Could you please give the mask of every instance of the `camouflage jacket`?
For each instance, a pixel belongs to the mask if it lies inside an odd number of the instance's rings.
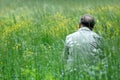
[[[100,48],[99,49],[100,45],[100,36],[94,32],[92,32],[89,28],[85,27],[81,27],[79,30],[67,36],[65,42],[65,46],[62,56],[63,61],[66,63],[66,69],[68,70],[77,68],[81,66],[82,65],[86,65],[95,64],[93,63],[97,62]]]

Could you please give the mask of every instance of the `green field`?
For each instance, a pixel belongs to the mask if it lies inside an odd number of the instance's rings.
[[[118,0],[0,0],[0,80],[120,80],[120,26],[120,1]],[[88,70],[82,71],[78,74],[76,73],[69,76],[66,76],[62,77],[61,75],[63,71],[64,73],[64,66],[61,60],[61,55],[63,51],[65,37],[69,34],[77,30],[78,29],[78,25],[80,18],[80,17],[85,14],[90,14],[94,16],[96,20],[96,23],[94,31],[99,34],[103,37],[103,53],[105,57],[106,63],[105,63],[101,61],[96,67],[92,67]]]

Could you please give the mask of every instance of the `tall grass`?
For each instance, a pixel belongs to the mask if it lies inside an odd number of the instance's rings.
[[[0,16],[0,60],[0,80],[63,80],[61,79],[70,80],[120,80],[119,71],[120,73],[120,53],[119,55],[120,47],[120,29],[119,25],[120,21],[120,13],[119,0],[103,0],[105,1],[99,0],[90,0],[92,1],[86,0],[74,0],[76,1],[70,0],[57,0],[59,1],[54,0],[48,1],[50,0],[34,0],[36,1],[30,0],[0,0],[0,11],[1,9]],[[62,73],[64,72],[64,66],[62,62],[61,61],[61,56],[64,46],[64,42],[66,35],[67,35],[77,30],[80,17],[84,14],[92,14],[96,19],[96,25],[94,31],[101,35],[103,38],[103,54],[105,55],[106,65],[103,65],[104,61],[100,63],[97,67],[91,67],[88,71],[88,69],[81,71],[80,73],[76,72],[72,74],[62,77]]]

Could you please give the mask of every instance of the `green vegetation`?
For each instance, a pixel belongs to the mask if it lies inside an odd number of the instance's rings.
[[[107,61],[106,65],[108,65],[109,66],[104,66],[100,63],[97,67],[91,67],[91,71],[84,71],[79,74],[71,74],[71,76],[65,76],[65,80],[114,80],[120,80],[120,75],[119,77],[120,69],[120,34],[120,4],[119,0],[0,0],[0,80],[62,80],[62,79],[61,75],[64,70],[64,67],[61,61],[61,55],[63,50],[65,37],[69,34],[77,30],[80,17],[84,14],[89,14],[93,15],[96,19],[96,25],[94,31],[101,35],[103,38],[103,54],[104,54]],[[78,79],[78,75],[80,78]]]

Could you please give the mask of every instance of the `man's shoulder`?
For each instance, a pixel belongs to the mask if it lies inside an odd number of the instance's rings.
[[[73,38],[78,35],[78,34],[77,30],[76,32],[70,34],[66,36],[66,39]]]
[[[91,34],[95,37],[100,38],[102,37],[98,34],[92,31],[91,30]]]
[[[71,44],[75,41],[74,40],[78,34],[78,32],[73,32],[75,33],[72,33],[66,36],[66,41],[65,39],[66,44],[70,46],[71,45],[73,45]]]

